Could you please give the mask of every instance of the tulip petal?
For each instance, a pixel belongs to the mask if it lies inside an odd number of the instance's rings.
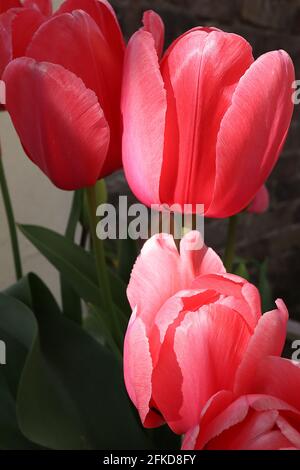
[[[280,429],[283,435],[287,438],[289,442],[295,446],[296,448],[300,449],[300,432],[296,429],[285,419],[281,416],[279,416],[277,420],[277,425]],[[300,420],[298,416],[298,425],[299,425],[298,429],[300,430]]]
[[[221,274],[226,272],[225,268],[221,259],[213,249],[206,247],[200,233],[196,231],[192,231],[184,236],[180,243],[180,254],[183,265],[184,264],[186,272],[189,273],[189,279],[193,279],[199,276],[214,273],[219,273]]]
[[[188,203],[193,204],[205,204],[205,211],[209,206],[214,188],[216,141],[221,121],[230,104],[232,95],[241,77],[253,62],[252,50],[249,44],[239,36],[218,31],[208,31],[196,29],[181,37],[165,56],[161,65],[161,70],[167,92],[168,107],[166,124],[164,158],[160,186],[161,200],[165,202],[175,201],[180,204]]]
[[[284,347],[286,336],[287,318],[286,313],[280,309],[266,313],[260,318],[241,363],[237,371],[235,390],[238,394],[245,393],[248,389],[252,379],[256,371],[257,365],[261,359],[267,356],[280,356]]]
[[[231,388],[234,380],[235,371],[241,360],[250,338],[250,334],[247,325],[239,314],[222,305],[216,304],[201,307],[199,311],[186,313],[183,319],[179,316],[166,335],[165,340],[161,348],[158,362],[153,372],[153,398],[159,409],[173,431],[179,434],[185,433],[199,422],[200,413],[205,404],[210,397],[220,390]],[[172,388],[172,400],[171,402],[167,391]],[[176,356],[170,359],[171,354]]]
[[[109,140],[109,130],[96,96],[92,91],[86,88],[81,80],[73,74],[62,67],[54,64],[44,63],[37,63],[33,60],[28,58],[19,58],[7,65],[3,78],[6,84],[7,96],[7,107],[22,143],[28,155],[55,184],[62,189],[73,190],[95,184],[106,156]]]
[[[252,378],[251,383],[248,384],[248,393],[260,393],[274,396],[299,410],[300,371],[300,365],[289,360],[278,357],[269,356],[262,359],[257,365],[254,376]]]
[[[90,17],[95,21],[106,40],[107,46],[110,50],[113,57],[115,58],[116,62],[122,63],[124,57],[125,45],[124,39],[115,13],[108,1],[104,0],[65,0],[56,13],[58,15],[65,13],[69,13],[75,10],[82,10],[89,14]]]
[[[172,236],[165,234],[155,235],[145,243],[140,255],[137,260],[133,268],[129,285],[127,291],[127,295],[132,309],[137,308],[137,315],[141,316],[146,324],[152,327],[154,319],[158,311],[168,299],[178,292],[186,289],[190,289],[194,279],[195,275],[205,274],[211,270],[221,272],[224,270],[223,264],[217,255],[210,249],[203,245],[201,249],[189,251],[190,244],[192,238],[197,241],[194,244],[198,244],[197,239],[202,236],[197,232],[190,232],[185,236],[181,242],[181,253],[179,254]],[[213,287],[208,287],[208,289],[213,289]]]
[[[268,53],[260,57],[247,71],[240,81],[232,98],[232,103],[222,120],[217,142],[215,190],[212,203],[207,212],[208,216],[228,217],[244,209],[250,202],[268,177],[278,158],[284,143],[290,123],[293,111],[292,92],[292,84],[294,80],[294,69],[293,64],[288,54],[282,51]]]
[[[127,291],[127,295],[132,309],[137,308],[137,314],[143,319],[145,324],[149,324],[152,326],[153,321],[156,314],[165,301],[177,291],[181,289],[181,282],[180,273],[178,267],[180,262],[178,250],[171,235],[156,235],[147,241],[143,247],[139,256],[133,268]]]
[[[270,198],[269,193],[265,185],[263,185],[260,189],[251,203],[247,210],[250,213],[254,213],[258,214],[266,212],[269,207],[270,202]]]
[[[0,16],[0,35],[1,39],[0,50],[0,74],[1,76],[6,66],[13,58],[17,58],[25,55],[26,49],[34,34],[41,24],[43,23],[44,19],[43,15],[38,11],[30,9],[21,8],[19,9],[13,9],[8,11]]]
[[[160,425],[163,421],[160,415],[154,411],[150,411],[150,405],[152,390],[151,380],[153,367],[148,338],[147,338],[145,326],[141,318],[136,317],[134,313],[127,330],[124,345],[124,375],[126,387],[129,395],[139,412],[142,423],[146,426],[153,427]]]
[[[261,315],[260,298],[259,293],[256,287],[246,281],[242,278],[228,273],[222,274],[209,274],[196,278],[190,287],[197,289],[213,289],[221,295],[221,299],[217,302],[240,313],[252,331],[256,326],[257,322]]]
[[[143,23],[144,25],[143,30],[151,33],[154,39],[156,51],[159,59],[161,58],[163,52],[164,42],[165,31],[164,24],[160,16],[152,10],[149,10],[144,13],[143,18]]]
[[[58,64],[69,70],[82,79],[86,86],[96,93],[111,131],[109,154],[101,175],[104,176],[121,167],[121,131],[120,102],[122,71],[122,65],[115,60],[107,46],[106,41],[93,19],[85,11],[73,11],[73,13],[67,13],[55,16],[45,23],[36,33],[27,51],[27,56],[31,57],[38,61],[45,61]]]
[[[21,8],[22,6],[20,0],[1,0],[0,5],[0,14],[3,13],[12,8]]]
[[[31,8],[35,9],[42,13],[45,16],[50,16],[52,13],[52,1],[50,0],[24,0],[24,7]]]
[[[8,15],[5,13],[0,16],[0,78],[1,78],[6,66],[12,59],[12,44],[11,35],[9,30],[6,25],[6,22],[5,17]]]
[[[166,110],[166,96],[162,79],[159,68],[158,59],[153,38],[150,33],[141,30],[134,34],[128,45],[125,60],[122,99],[122,108],[124,125],[123,144],[123,164],[127,180],[132,190],[139,200],[147,205],[160,204],[159,193],[159,184],[163,155],[164,137]]]

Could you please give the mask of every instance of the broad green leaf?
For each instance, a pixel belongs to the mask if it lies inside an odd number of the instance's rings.
[[[63,236],[51,230],[42,227],[27,225],[20,226],[22,232],[26,237],[48,260],[55,267],[86,302],[90,302],[97,305],[101,305],[101,298],[97,284],[97,279],[95,263],[92,255],[70,240]]]
[[[26,237],[48,260],[64,277],[67,281],[78,293],[85,301],[101,307],[101,298],[98,285],[95,261],[92,255],[79,246],[65,237],[51,230],[42,227],[27,225],[18,226]],[[121,317],[122,324],[127,323],[130,310],[126,295],[126,286],[113,270],[109,270],[110,282],[113,298],[115,303],[118,307],[118,312],[125,312]]]
[[[3,366],[0,369],[0,450],[28,450],[38,448],[35,444],[27,440],[22,434],[18,426],[17,418],[16,416],[15,401],[10,391],[5,377],[3,373]]]
[[[6,289],[3,293],[10,297],[12,297],[18,300],[30,308],[31,308],[31,295],[30,286],[28,280],[28,275],[27,275],[13,285]]]
[[[150,447],[148,439],[136,416],[125,391],[121,367],[113,355],[75,323],[63,316],[51,294],[38,278],[31,276],[30,283],[32,287],[33,307],[38,325],[38,335],[25,367],[19,389],[17,406],[19,423],[24,434],[33,441],[45,446],[56,449],[146,449]]]
[[[25,363],[26,357],[31,346],[36,330],[35,320],[33,315],[29,308],[16,299],[0,293],[0,339],[6,343],[6,350],[7,364],[1,367],[12,395],[16,396],[20,376]]]

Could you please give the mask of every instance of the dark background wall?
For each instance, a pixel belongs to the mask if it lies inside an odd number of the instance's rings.
[[[225,30],[243,35],[253,45],[255,57],[273,49],[285,49],[291,56],[296,66],[296,77],[300,80],[300,0],[126,0],[113,0],[112,3],[116,10],[126,35],[131,35],[140,25],[142,12],[147,9],[152,9],[158,12],[165,22],[167,43],[186,30],[198,25],[213,25]],[[271,208],[265,215],[244,215],[239,228],[239,241],[238,254],[247,258],[268,259],[271,279],[274,289],[274,296],[283,297],[287,302],[291,315],[300,320],[300,104],[295,109],[293,121],[284,151],[267,185],[271,195]],[[220,252],[225,243],[226,221],[209,220],[206,224],[206,243]]]

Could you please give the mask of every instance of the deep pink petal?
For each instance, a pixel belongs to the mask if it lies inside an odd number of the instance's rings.
[[[300,401],[299,397],[300,383],[300,366],[289,360],[277,357],[266,357],[259,362],[251,381],[248,386],[248,393],[258,393],[267,394],[276,397],[281,400],[294,407],[300,411]]]
[[[2,74],[7,64],[14,58],[20,57],[25,55],[26,48],[31,40],[33,35],[39,27],[44,22],[44,17],[39,11],[30,9],[21,8],[17,9],[12,9],[0,15],[0,36],[1,40],[0,49],[0,74]]]
[[[94,19],[107,42],[107,46],[117,62],[122,63],[124,57],[125,45],[124,39],[115,13],[108,1],[104,0],[66,0],[61,6],[56,13],[58,15],[76,10],[82,10],[89,14]]]
[[[28,8],[32,8],[37,10],[41,12],[44,16],[50,16],[52,13],[52,1],[50,0],[24,0],[24,6]]]
[[[27,51],[27,55],[39,61],[45,61],[59,64],[72,72],[82,79],[86,86],[94,91],[97,95],[110,129],[111,136],[109,152],[101,176],[105,175],[121,167],[121,118],[120,103],[122,72],[122,64],[115,59],[107,46],[106,41],[93,19],[85,11],[76,11],[55,16],[44,24],[35,35]]]
[[[264,314],[259,321],[257,325],[241,364],[237,372],[235,388],[238,394],[245,393],[249,388],[249,384],[255,375],[256,369],[258,364],[261,359],[267,356],[280,356],[282,352],[286,339],[287,317],[284,310],[279,309]]]
[[[165,31],[164,24],[160,16],[152,10],[149,10],[144,13],[143,17],[144,31],[151,33],[154,39],[156,51],[159,59],[161,58],[163,52],[164,42]]]
[[[159,193],[159,184],[163,155],[164,135],[166,111],[166,98],[163,81],[160,73],[157,54],[155,48],[154,40],[150,33],[143,31],[138,31],[131,39],[128,45],[125,61],[122,97],[122,107],[124,127],[123,142],[123,163],[126,177],[130,187],[139,200],[147,205],[160,204]]]
[[[180,204],[188,203],[193,204],[204,204],[206,210],[210,203],[214,187],[215,173],[216,141],[221,121],[231,101],[232,94],[241,77],[253,62],[252,50],[247,41],[237,35],[214,31],[208,33],[204,30],[194,30],[182,37],[168,53],[162,61],[161,70],[167,92],[168,107],[166,124],[164,158],[160,187],[161,201],[166,202],[175,201]]]
[[[290,123],[293,111],[292,92],[292,84],[294,80],[294,69],[293,64],[288,54],[282,51],[268,53],[260,57],[249,69],[241,79],[232,98],[232,103],[222,120],[217,143],[215,190],[212,203],[206,215],[213,217],[226,217],[241,211],[249,204],[268,177],[275,164],[282,149]]]
[[[258,214],[263,213],[267,211],[269,207],[270,199],[269,193],[265,185],[263,185],[258,192],[248,208],[247,211],[251,213],[256,213]]]
[[[18,8],[22,7],[20,0],[1,0],[0,5],[0,13],[3,13],[12,8]]]
[[[33,59],[21,58],[12,62],[7,66],[3,78],[6,84],[7,94],[7,108],[24,147],[28,155],[52,181],[56,185],[62,189],[73,190],[95,184],[106,156],[109,142],[109,129],[95,94],[84,86],[83,82],[76,76],[59,65],[44,63],[36,63]]]
[[[209,274],[196,278],[192,284],[191,288],[204,289],[213,289],[222,296],[218,303],[238,312],[244,319],[252,331],[254,329],[261,314],[259,293],[255,287],[240,277],[227,273],[224,274]]]

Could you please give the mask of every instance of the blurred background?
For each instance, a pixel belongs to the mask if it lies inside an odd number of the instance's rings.
[[[300,0],[111,0],[127,38],[140,26],[143,10],[154,9],[161,15],[165,23],[167,43],[186,30],[198,25],[213,25],[242,35],[253,45],[255,57],[273,49],[285,49],[292,57],[296,70],[296,78],[300,79]],[[268,260],[269,274],[275,298],[282,297],[286,301],[292,318],[300,320],[300,104],[295,109],[293,121],[284,151],[272,175],[267,183],[271,198],[271,206],[268,212],[262,215],[245,214],[238,230],[238,254],[248,259]],[[52,186],[37,168],[25,157],[6,112],[0,114],[0,133],[5,167],[14,205],[16,218],[18,222],[42,225],[63,232],[71,200],[71,194],[60,191]],[[33,247],[20,236],[25,270],[35,270],[54,291],[58,291],[57,275],[52,267],[37,253]],[[13,267],[6,223],[2,201],[0,197],[0,288],[4,288],[14,281]],[[205,227],[206,242],[220,253],[225,243],[227,221],[207,220]],[[122,176],[118,174],[109,178],[109,186],[112,200],[115,200],[118,193],[124,194],[128,190]],[[61,1],[54,1],[56,7]]]

